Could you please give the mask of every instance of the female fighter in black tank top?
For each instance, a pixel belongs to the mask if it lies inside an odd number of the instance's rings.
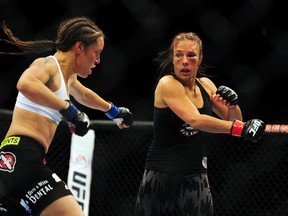
[[[205,148],[205,137],[210,134],[194,129],[184,122],[169,108],[161,109],[154,107],[154,138],[149,149],[146,161],[144,173],[140,185],[136,202],[134,216],[152,216],[173,215],[198,216],[213,216],[213,202],[207,175],[207,158]],[[209,95],[196,79],[197,84],[200,88],[204,103],[202,108],[198,109],[201,114],[212,115],[212,106]]]
[[[151,169],[167,173],[189,173],[206,172],[206,164],[205,137],[208,133],[200,131],[191,127],[177,116],[170,108],[160,108],[154,107],[154,138],[148,152],[145,168],[147,169]],[[196,82],[199,87],[203,98],[204,103],[202,108],[198,109],[201,114],[212,115],[212,106],[209,95],[197,79]]]

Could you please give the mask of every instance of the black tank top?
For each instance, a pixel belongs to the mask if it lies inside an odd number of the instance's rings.
[[[209,135],[208,133],[194,129],[177,116],[170,108],[160,108],[154,107],[154,118],[153,139],[149,149],[146,161],[145,168],[173,174],[191,174],[201,172],[207,172],[207,159],[205,147],[205,137]],[[201,114],[212,115],[212,104],[209,95],[200,83],[196,80],[201,92],[204,103],[203,107],[198,109]]]

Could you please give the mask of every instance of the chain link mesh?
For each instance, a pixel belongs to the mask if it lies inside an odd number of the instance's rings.
[[[215,211],[214,216],[288,216],[288,185],[286,178],[288,159],[288,136],[284,134],[266,134],[262,141],[254,143],[228,135],[215,135],[207,136],[207,140],[209,176]],[[89,212],[91,216],[133,216],[134,206],[140,182],[144,169],[144,164],[147,152],[152,139],[152,122],[137,122],[130,128],[126,130],[121,130],[111,121],[97,121],[93,120],[92,125],[96,135],[93,160],[93,171]],[[68,171],[69,167],[71,135],[65,123],[60,123],[46,158],[48,166],[67,182]],[[0,109],[0,137],[3,139],[11,121],[12,112]],[[168,215],[175,216],[182,214],[175,212]]]

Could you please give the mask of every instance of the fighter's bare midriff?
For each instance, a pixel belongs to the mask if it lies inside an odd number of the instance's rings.
[[[35,139],[36,140],[41,144],[42,144],[45,149],[46,153],[48,150],[49,146],[51,143],[56,131],[58,124],[48,118],[33,112],[27,111],[18,107],[15,107],[13,114],[12,122],[6,136],[21,135],[28,136]]]

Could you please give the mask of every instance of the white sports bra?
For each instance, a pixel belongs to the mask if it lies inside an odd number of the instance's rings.
[[[27,98],[20,92],[18,92],[18,96],[17,97],[15,106],[19,107],[26,110],[42,115],[52,120],[58,124],[61,120],[61,115],[58,110],[55,110],[38,104],[31,101]],[[69,99],[69,97],[67,93],[65,84],[61,69],[59,64],[55,56],[52,55],[48,57],[50,57],[54,59],[57,65],[61,81],[60,88],[56,91],[53,93],[62,99],[64,100]]]

